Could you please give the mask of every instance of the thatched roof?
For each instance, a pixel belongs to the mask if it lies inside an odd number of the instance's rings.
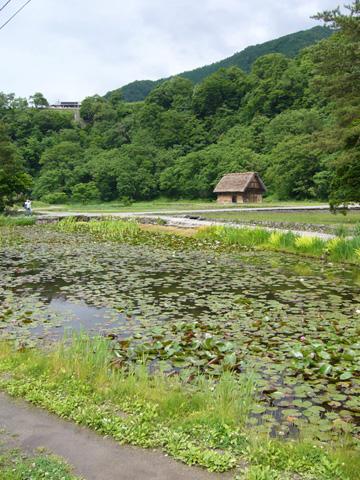
[[[260,177],[256,172],[246,172],[242,173],[232,173],[224,175],[215,188],[213,193],[234,193],[236,192],[241,193],[245,192],[247,188],[250,183],[254,178],[258,181],[260,187],[266,192],[266,188]]]

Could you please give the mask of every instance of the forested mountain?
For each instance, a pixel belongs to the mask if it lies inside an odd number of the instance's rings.
[[[227,68],[232,66],[236,66],[247,72],[249,72],[254,61],[261,56],[271,53],[281,53],[289,57],[294,57],[304,48],[314,44],[319,41],[330,36],[333,30],[325,27],[317,26],[310,29],[287,35],[258,45],[250,46],[228,58],[212,64],[179,74],[178,76],[188,79],[195,83],[198,83],[221,68]],[[148,80],[136,81],[122,87],[120,90],[125,101],[131,102],[144,100],[147,95],[157,86],[170,78],[154,81]]]
[[[175,77],[158,85],[142,102],[126,103],[118,90],[104,97],[96,96],[85,99],[81,108],[82,124],[74,123],[71,114],[47,109],[45,100],[39,93],[32,96],[30,106],[26,99],[0,93],[0,208],[14,200],[16,193],[31,191],[32,197],[51,202],[127,199],[151,199],[161,195],[176,198],[212,198],[212,189],[224,173],[252,170],[258,171],[265,180],[269,195],[281,199],[329,198],[334,204],[360,200],[360,3],[355,1],[346,15],[337,10],[319,16],[336,31],[332,36],[300,51],[293,59],[281,53],[271,53],[257,58],[248,73],[236,66],[219,69],[197,84],[186,78]],[[30,176],[34,182],[30,188]]]

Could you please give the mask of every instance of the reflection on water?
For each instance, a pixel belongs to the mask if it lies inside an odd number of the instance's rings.
[[[249,317],[261,318],[267,315],[275,319],[289,318],[290,333],[295,330],[301,334],[304,315],[312,321],[331,322],[348,320],[353,323],[354,315],[360,304],[358,281],[360,276],[359,269],[333,265],[288,255],[258,252],[246,252],[236,255],[217,255],[207,252],[175,252],[146,247],[101,243],[90,242],[86,239],[44,231],[37,238],[31,238],[33,230],[26,245],[8,247],[0,258],[0,300],[5,305],[4,310],[13,310],[6,318],[12,321],[3,326],[3,333],[10,325],[13,332],[20,326],[24,332],[31,330],[32,334],[61,333],[66,329],[100,331],[107,331],[113,328],[130,330],[138,325],[135,320],[152,324],[174,320],[227,322],[238,322],[239,326]]]
[[[260,371],[258,386],[263,389],[261,421],[267,418],[265,427],[286,424],[289,432],[295,432],[299,421],[322,426],[325,434],[339,415],[355,424],[359,424],[360,412],[358,373],[349,381],[334,383],[324,376],[319,380],[314,365],[299,367],[299,373],[290,368],[294,360],[292,352],[317,341],[325,347],[319,362],[328,361],[328,356],[341,347],[334,360],[341,362],[339,369],[352,363],[341,355],[347,349],[358,352],[360,312],[360,269],[270,252],[245,252],[235,255],[217,255],[210,252],[190,251],[184,252],[112,243],[97,243],[88,238],[62,234],[45,230],[31,229],[24,231],[28,237],[24,245],[6,247],[0,257],[0,334],[2,338],[42,341],[57,339],[65,334],[85,330],[93,334],[110,334],[124,338],[131,336],[140,343],[155,326],[163,328],[167,340],[176,321],[199,322],[207,332],[216,331],[219,338],[227,338],[244,360],[255,359],[256,369]],[[322,424],[324,417],[328,423]]]
[[[76,304],[63,298],[53,298],[49,304],[49,308],[63,317],[69,319],[67,323],[66,327],[76,331],[83,330],[92,330],[101,325],[106,317],[107,308],[95,307],[84,304]],[[121,317],[119,314],[119,321]]]
[[[96,335],[106,333],[107,330],[118,331],[120,336],[126,337],[130,335],[129,324],[129,319],[123,314],[115,312],[108,308],[88,305],[84,302],[77,303],[70,301],[63,297],[53,297],[44,311],[45,317],[43,321],[35,323],[29,320],[26,323],[30,326],[29,330],[31,334],[40,338],[45,336],[53,339],[57,339],[67,335],[78,332],[85,331]]]

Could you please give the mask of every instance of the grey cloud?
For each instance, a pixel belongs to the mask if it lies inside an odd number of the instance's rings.
[[[42,91],[50,100],[63,99],[80,99],[92,94],[105,92],[137,79],[155,79],[188,70],[224,58],[248,46],[316,25],[309,17],[318,11],[336,6],[333,0],[197,0],[131,0],[127,2],[87,0],[33,0],[18,17],[0,32],[0,90],[28,96],[37,91]],[[0,15],[0,23],[12,10],[7,7]],[[14,0],[11,4],[13,10],[22,4],[23,0]]]

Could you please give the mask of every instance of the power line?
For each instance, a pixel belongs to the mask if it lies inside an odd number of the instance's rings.
[[[0,6],[0,11],[1,11],[13,0],[8,0],[1,8]]]
[[[0,26],[0,30],[1,30],[15,17],[33,0],[27,0],[10,18],[3,24]]]

